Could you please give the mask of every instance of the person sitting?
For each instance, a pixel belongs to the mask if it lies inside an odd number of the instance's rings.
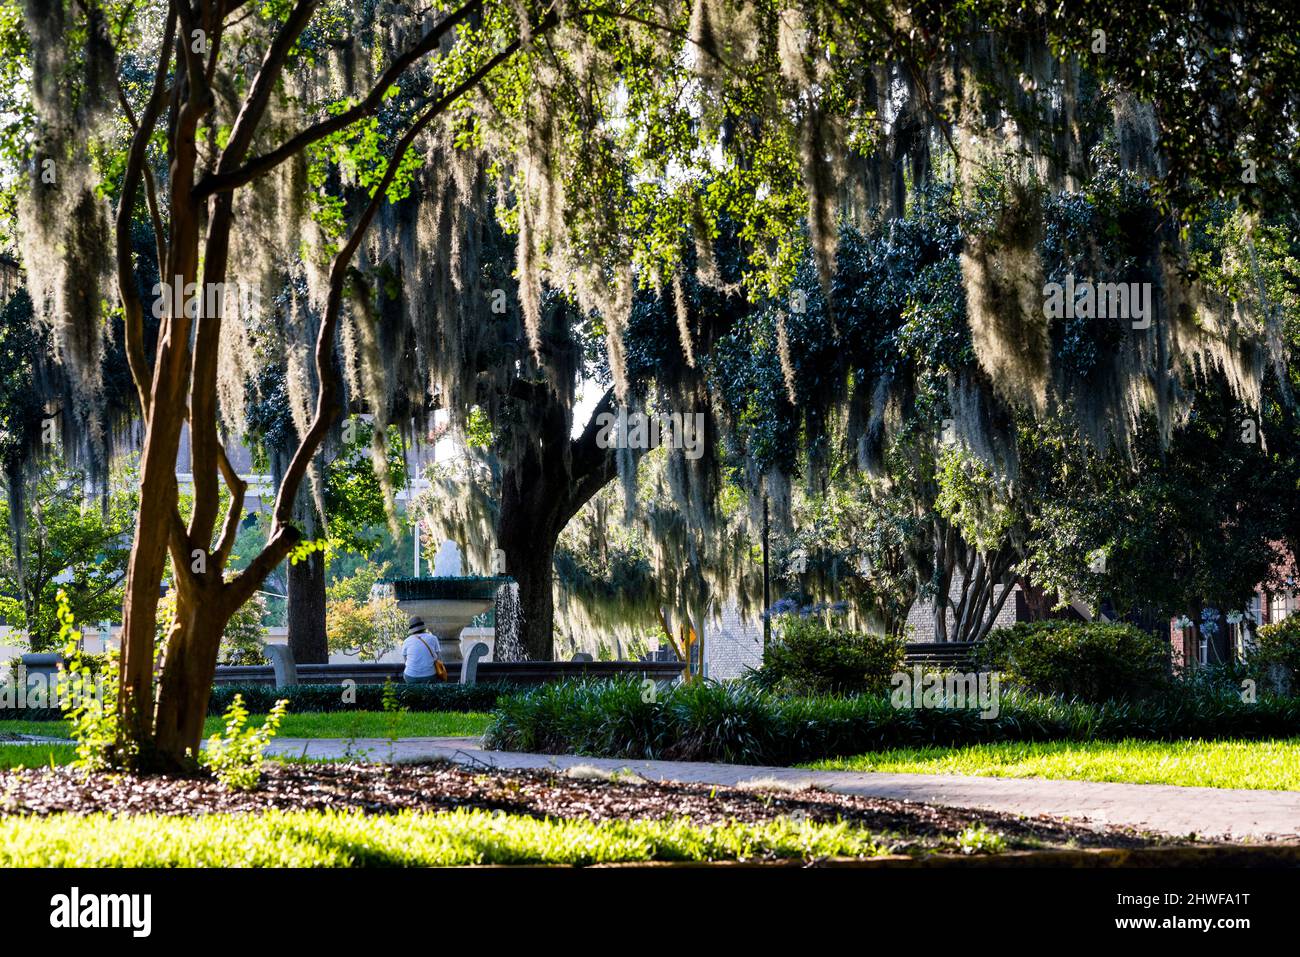
[[[402,653],[404,661],[404,682],[410,684],[427,684],[439,680],[446,680],[446,669],[440,658],[440,643],[438,638],[427,630],[422,619],[418,617],[412,617],[408,629],[409,634],[402,646]]]

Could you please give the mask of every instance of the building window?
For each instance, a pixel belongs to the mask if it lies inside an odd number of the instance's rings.
[[[1291,591],[1286,593],[1274,594],[1270,596],[1270,621],[1277,622],[1282,620],[1295,612],[1297,603],[1295,594]]]

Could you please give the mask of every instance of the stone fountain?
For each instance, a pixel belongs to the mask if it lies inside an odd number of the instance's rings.
[[[450,668],[460,666],[462,659],[460,644],[461,633],[475,618],[496,607],[498,593],[502,588],[514,585],[514,580],[506,576],[436,576],[430,577],[392,579],[391,583],[398,606],[405,614],[422,618],[427,629],[440,639],[442,660]]]

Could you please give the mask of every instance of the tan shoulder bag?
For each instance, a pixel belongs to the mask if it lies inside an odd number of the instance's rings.
[[[431,648],[421,635],[414,635],[426,648],[434,660],[435,672],[440,681],[445,681],[449,680],[449,674],[438,653]]]

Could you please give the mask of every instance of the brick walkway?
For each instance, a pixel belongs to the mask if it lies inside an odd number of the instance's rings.
[[[277,739],[269,748],[272,753],[328,759],[350,756],[368,760],[406,762],[443,758],[465,764],[510,768],[565,768],[580,765],[609,770],[630,769],[650,780],[670,780],[728,786],[760,780],[774,780],[796,786],[810,785],[837,792],[1030,815],[1042,814],[1100,824],[1122,825],[1179,836],[1193,834],[1249,840],[1275,839],[1300,840],[1300,792],[1180,787],[1176,786],[981,777],[950,775],[823,771],[690,762],[621,760],[490,751],[482,749],[479,738],[404,738],[392,743],[384,739]]]

